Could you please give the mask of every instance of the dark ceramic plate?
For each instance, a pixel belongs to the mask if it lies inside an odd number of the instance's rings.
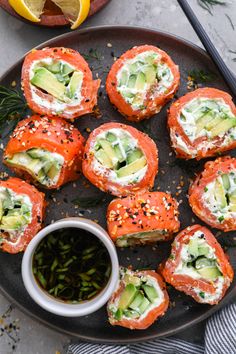
[[[187,92],[187,81],[188,73],[194,69],[214,73],[216,79],[208,85],[221,89],[228,90],[217,72],[212,62],[204,51],[190,43],[169,34],[147,29],[128,27],[99,27],[66,34],[49,41],[40,46],[64,46],[73,48],[88,56],[90,49],[89,63],[95,77],[99,76],[102,80],[98,104],[102,115],[99,119],[91,114],[77,120],[75,124],[84,136],[88,137],[87,128],[91,130],[108,121],[116,121],[129,124],[113,107],[108,100],[104,87],[108,70],[114,61],[114,57],[118,57],[129,48],[136,45],[147,44],[155,45],[167,51],[180,68],[181,74],[181,85],[176,97],[179,97]],[[146,330],[140,331],[133,331],[123,328],[109,326],[105,307],[90,316],[72,319],[56,316],[45,311],[32,301],[24,288],[21,277],[21,263],[22,255],[12,255],[0,253],[0,266],[1,272],[0,283],[2,292],[6,295],[24,311],[40,321],[58,330],[84,340],[105,343],[131,343],[173,334],[206,318],[222,306],[228,303],[236,294],[234,282],[219,306],[200,305],[184,294],[169,288],[169,292],[172,305],[166,315]],[[158,145],[160,159],[159,170],[154,189],[171,192],[181,202],[180,211],[181,229],[196,222],[202,223],[191,211],[187,201],[186,194],[190,179],[202,168],[203,162],[190,161],[186,162],[176,159],[170,147],[169,137],[166,125],[166,116],[167,106],[160,113],[144,123],[132,124],[133,126],[150,134]],[[87,218],[98,220],[102,226],[106,228],[106,207],[111,198],[97,189],[82,178],[75,183],[68,184],[58,191],[46,192],[49,203],[47,210],[46,223],[68,216],[75,216],[82,215]],[[145,268],[156,269],[157,265],[169,255],[170,243],[163,243],[153,247],[139,247],[132,249],[118,250],[120,263],[125,266],[132,264],[134,268]],[[88,196],[105,197],[99,205],[88,210],[80,208],[76,209],[72,201],[77,197],[89,197]],[[20,86],[20,74],[23,60],[19,60],[0,80],[0,84],[8,86],[15,79]],[[236,250],[234,246],[232,233],[223,235],[218,232],[218,238],[222,245],[227,246],[228,252],[235,269],[236,267]],[[10,172],[2,165],[0,170]],[[98,59],[90,58],[95,52]],[[184,181],[184,185],[180,187],[180,181]]]
[[[0,0],[0,7],[1,7],[11,15],[25,22],[35,25],[49,27],[57,27],[68,26],[69,24],[68,20],[65,17],[61,11],[54,3],[49,0],[47,0],[44,8],[44,12],[42,16],[41,17],[41,21],[36,23],[28,21],[16,13],[9,3],[9,1],[7,0]],[[91,4],[90,11],[88,16],[91,16],[101,10],[110,0],[91,0]]]

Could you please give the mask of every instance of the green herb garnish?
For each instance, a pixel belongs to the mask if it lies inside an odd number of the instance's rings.
[[[198,0],[199,5],[204,9],[207,10],[212,16],[212,12],[211,11],[213,6],[216,5],[226,5],[226,1],[220,0]]]
[[[33,259],[33,273],[40,286],[50,294],[55,297],[59,298],[64,301],[76,303],[88,300],[95,296],[105,287],[110,276],[111,268],[111,264],[109,255],[103,244],[95,237],[89,233],[80,229],[69,228],[54,232],[43,239],[36,250]]]
[[[9,131],[13,130],[20,119],[21,119],[27,108],[27,104],[25,100],[21,94],[17,91],[0,85],[0,135],[4,135],[2,134],[7,131],[9,134]]]
[[[209,82],[213,81],[216,77],[216,75],[212,73],[207,72],[203,70],[199,70],[193,69],[188,74],[188,75],[192,81],[193,81],[197,84],[198,83],[202,83]]]
[[[205,297],[205,293],[203,292],[199,292],[199,296],[204,299]]]
[[[219,222],[222,222],[224,220],[224,216],[220,216],[218,219]]]
[[[85,59],[88,60],[95,60],[93,59],[100,61],[101,61],[103,57],[101,53],[98,53],[100,52],[96,49],[90,48],[89,53],[87,54],[82,54]]]
[[[228,14],[225,14],[225,15],[229,22],[233,30],[235,30],[235,27],[231,18]]]

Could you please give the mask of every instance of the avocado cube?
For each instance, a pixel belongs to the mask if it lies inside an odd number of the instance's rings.
[[[133,74],[137,74],[138,68],[138,63],[136,62],[129,65],[129,71]]]
[[[126,70],[123,70],[120,77],[119,86],[124,86],[122,85],[126,86],[128,78],[128,74]]]
[[[112,143],[113,142],[117,140],[117,139],[116,135],[110,132],[109,131],[106,135],[106,140],[107,140]]]
[[[54,164],[55,165],[51,165],[53,166],[48,170],[47,175],[51,181],[52,180],[56,177],[57,173],[58,175],[59,170],[58,166],[57,166]]]
[[[111,144],[111,143],[104,139],[100,139],[99,142],[101,146],[105,152],[112,162],[113,167],[116,168],[118,164],[118,159],[114,150]]]
[[[127,87],[130,88],[134,88],[135,87],[135,83],[137,78],[137,76],[133,74],[131,75],[130,76],[128,80]]]
[[[140,317],[139,313],[137,311],[131,310],[124,310],[124,315],[127,317],[134,319]]]
[[[140,71],[137,76],[137,79],[135,84],[135,88],[138,90],[143,90],[145,86],[146,82],[146,77],[144,73]]]
[[[63,84],[58,81],[55,75],[45,68],[42,67],[35,70],[33,78],[31,80],[31,84],[45,91],[49,94],[50,94],[54,97],[64,102],[67,102],[68,100],[66,97],[65,92],[66,94],[66,88]]]
[[[126,153],[127,152],[131,150],[130,139],[129,137],[122,137],[121,142],[123,147]]]
[[[108,168],[113,168],[113,166],[112,162],[110,158],[103,149],[99,149],[101,150],[98,150],[95,154],[96,159],[104,166]]]
[[[139,306],[139,310],[140,314],[142,314],[146,311],[150,304],[150,301],[146,298],[144,297],[143,301],[142,302]]]
[[[129,308],[134,309],[132,310],[137,310],[138,306],[139,307],[142,302],[144,298],[144,296],[140,291],[138,292],[137,293],[134,299],[130,305],[129,304]]]
[[[31,149],[27,151],[27,153],[30,157],[34,159],[38,159],[42,157],[42,150],[35,148],[36,149]]]
[[[126,283],[130,283],[136,285],[134,286],[139,286],[141,285],[141,281],[139,277],[133,275],[127,274],[125,274],[124,278],[124,282]]]
[[[117,321],[121,320],[123,313],[124,312],[120,309],[118,309],[115,314],[114,316],[116,320],[119,320]]]
[[[1,222],[1,228],[3,229],[7,229],[12,230],[17,229],[26,224],[26,220],[24,216],[20,215],[16,216],[3,216]]]
[[[14,203],[11,195],[8,189],[6,189],[6,194],[4,200],[2,202],[2,208],[5,209],[10,209],[14,207]]]
[[[3,204],[1,198],[0,201],[0,221],[4,213]]]
[[[219,180],[220,179],[216,179],[215,185],[214,192],[215,199],[220,206],[221,208],[225,208],[227,205],[227,200],[225,195],[225,191],[223,186]]]
[[[226,190],[230,189],[230,183],[229,176],[227,174],[223,174],[221,177],[222,179],[223,185]]]
[[[63,64],[61,69],[61,73],[64,75],[68,75],[72,73],[74,70],[71,66],[67,64]]]
[[[198,253],[198,240],[196,239],[190,239],[188,246],[188,250],[191,255],[195,258],[197,258],[199,254]]]
[[[156,72],[157,74],[155,66],[151,65],[148,65],[145,69],[144,73],[145,73],[146,78],[146,82],[151,85],[152,84],[155,82],[156,78]]]
[[[61,70],[61,62],[59,61],[54,61],[51,65],[47,66],[47,69],[54,74],[59,73]]]
[[[144,156],[141,158],[136,160],[128,165],[125,166],[116,171],[118,177],[120,178],[128,176],[133,174],[137,172],[146,166],[147,162],[145,157]]]
[[[195,267],[197,270],[205,267],[213,266],[215,265],[215,261],[204,257],[200,257],[196,260],[195,265]]]
[[[50,161],[46,161],[43,165],[43,168],[42,168],[45,174],[47,174],[53,165],[53,162],[49,160]]]
[[[229,197],[230,206],[229,210],[232,212],[236,212],[236,191],[234,191]]]
[[[153,302],[158,298],[158,294],[156,290],[153,286],[147,285],[143,285],[142,287],[148,299],[152,302]]]
[[[196,122],[197,129],[196,131],[196,135],[197,135],[204,129],[206,125],[210,123],[210,121],[214,118],[211,111],[206,114],[202,115]]]
[[[121,162],[125,161],[125,157],[122,153],[122,151],[119,144],[117,144],[113,146],[113,148],[115,152],[116,156],[119,161],[120,162]]]
[[[236,118],[228,118],[223,120],[211,130],[211,138],[213,138],[219,135],[220,134],[225,133],[230,129],[236,126]]]
[[[198,256],[207,256],[209,252],[209,247],[207,246],[201,245],[203,246],[199,246],[198,249]]]
[[[210,121],[210,122],[206,124],[205,128],[208,130],[211,130],[222,121],[222,118],[219,116],[217,116],[211,120]]]
[[[31,157],[26,154],[27,153],[21,152],[23,153],[15,153],[12,157],[11,159],[7,159],[7,163],[8,162],[13,164],[26,165],[28,166],[32,161]]]
[[[221,276],[221,273],[217,267],[204,267],[206,268],[202,268],[198,270],[198,272],[203,278],[214,281],[215,280],[220,276]]]
[[[136,149],[134,150],[127,155],[127,164],[129,164],[135,161],[143,156],[143,154],[141,150],[140,149]]]
[[[74,98],[76,93],[78,89],[81,85],[83,80],[83,73],[79,71],[75,71],[72,76],[70,80],[70,82],[67,88],[68,94],[68,96],[72,99]]]
[[[132,284],[127,284],[125,288],[121,294],[119,301],[119,302],[118,308],[122,310],[123,310],[127,309],[134,299],[137,291],[136,287]]]

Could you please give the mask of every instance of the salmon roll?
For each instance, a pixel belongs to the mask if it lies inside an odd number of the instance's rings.
[[[189,192],[189,203],[194,213],[201,219],[212,227],[222,230],[226,232],[236,230],[236,159],[229,156],[219,158],[214,161],[210,161],[205,164],[203,172],[199,175],[197,177],[190,187]]]
[[[137,122],[150,117],[159,112],[166,103],[173,97],[179,86],[180,80],[180,76],[178,68],[166,52],[152,45],[144,45],[134,47],[123,54],[112,66],[107,78],[106,85],[107,93],[112,104],[114,104],[120,113],[125,116],[128,120]]]
[[[19,122],[10,139],[6,147],[4,154],[3,161],[7,166],[15,171],[19,175],[45,188],[50,189],[55,189],[70,181],[77,180],[80,174],[82,158],[84,147],[84,139],[78,130],[72,125],[62,119],[57,117],[51,118],[44,116],[43,117],[35,115]]]
[[[120,281],[116,290],[109,301],[107,307],[109,320],[110,324],[125,327],[131,329],[146,329],[156,321],[159,317],[163,316],[168,308],[169,302],[169,297],[162,277],[153,270],[141,271],[132,271],[131,269],[121,268],[120,273]]]
[[[225,151],[236,148],[236,108],[229,93],[212,88],[200,88],[183,96],[171,105],[168,114],[168,124],[170,132],[171,143],[176,153],[177,157],[185,159],[200,159],[216,155]]]
[[[32,50],[25,58],[22,69],[22,86],[26,100],[29,106],[35,113],[46,115],[56,115],[66,119],[73,119],[92,112],[94,107],[97,103],[97,94],[100,84],[100,80],[93,80],[91,71],[87,63],[81,55],[76,51],[72,49],[60,47],[54,48],[45,48],[41,50]]]
[[[41,228],[44,214],[45,204],[44,194],[40,192],[33,186],[18,178],[12,177],[5,181],[0,181],[0,249],[6,252],[14,254],[25,250],[28,244]]]
[[[85,152],[82,167],[84,175],[90,182],[103,191],[110,193],[116,196],[124,196],[141,191],[145,191],[151,189],[154,184],[154,180],[158,170],[158,154],[156,145],[152,139],[145,134],[130,126],[114,122],[104,124],[93,131],[90,135],[85,146]]]
[[[180,224],[178,218],[178,205],[175,199],[170,196],[172,195],[162,192],[147,192],[140,195],[129,196],[125,198],[112,200],[108,207],[107,214],[107,222],[108,232],[111,238],[118,247],[124,247],[136,245],[141,245],[154,243],[158,241],[166,241],[172,238],[173,233],[175,233],[179,231]]]
[[[233,279],[234,273],[231,265],[221,246],[211,232],[205,227],[198,225],[193,225],[185,229],[178,234],[173,243],[171,253],[162,270],[162,274],[165,280],[178,290],[183,292],[193,297],[196,302],[213,305],[218,303],[223,298]]]

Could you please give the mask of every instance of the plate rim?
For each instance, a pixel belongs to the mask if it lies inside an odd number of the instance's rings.
[[[170,330],[166,330],[160,336],[158,333],[149,335],[147,334],[143,335],[142,338],[130,338],[125,340],[113,339],[99,339],[89,335],[87,336],[76,333],[60,328],[37,316],[21,304],[4,290],[0,283],[0,292],[26,315],[49,328],[57,332],[68,335],[73,338],[76,338],[82,341],[93,343],[121,345],[133,344],[170,336],[174,335],[204,320],[224,306],[232,301],[236,294],[236,284],[231,290],[221,301],[218,305],[215,305],[210,308],[203,314],[199,317],[179,326],[170,332]],[[188,40],[167,31],[157,30],[152,27],[117,25],[101,25],[99,26],[85,27],[76,31],[64,33],[58,36],[56,36],[46,41],[31,49],[23,55],[1,75],[0,82],[4,80],[10,73],[14,69],[21,64],[24,59],[25,55],[34,49],[41,49],[46,46],[50,46],[54,42],[61,39],[65,40],[69,37],[89,33],[89,34],[95,31],[114,30],[138,30],[144,32],[167,37],[179,42],[195,50],[203,55],[210,62],[214,65],[211,59],[204,49]]]

